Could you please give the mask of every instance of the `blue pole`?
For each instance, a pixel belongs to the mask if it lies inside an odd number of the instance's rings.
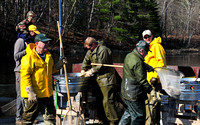
[[[62,7],[61,2],[63,1],[59,0],[59,22],[60,28],[61,40],[62,38]],[[62,54],[61,45],[60,48],[60,60],[62,58]],[[60,76],[62,73],[62,69],[60,69]]]

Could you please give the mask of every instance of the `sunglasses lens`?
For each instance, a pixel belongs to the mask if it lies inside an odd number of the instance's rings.
[[[150,37],[150,36],[147,35],[143,37],[146,39]]]

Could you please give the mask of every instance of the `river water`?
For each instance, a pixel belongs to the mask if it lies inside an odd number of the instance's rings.
[[[15,78],[13,70],[15,66],[15,61],[14,63],[13,57],[12,55],[8,55],[1,61],[0,62],[0,80],[0,84],[14,84],[15,82]],[[184,55],[167,55],[166,59],[167,61],[167,65],[171,65],[186,66],[200,66],[200,54],[186,54]],[[67,69],[68,72],[72,72],[72,64],[76,63],[80,63],[83,61],[84,55],[82,54],[81,56],[80,54],[78,55],[70,56],[69,54],[67,58],[68,62]],[[125,57],[127,53],[121,52],[114,52],[113,55],[113,62],[116,63],[123,63]]]

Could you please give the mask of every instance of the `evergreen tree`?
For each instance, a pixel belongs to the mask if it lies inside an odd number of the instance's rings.
[[[99,23],[101,23],[101,28],[106,29],[107,33],[116,39],[119,43],[124,42],[136,43],[140,38],[141,40],[141,34],[143,30],[148,29],[152,30],[156,36],[161,34],[160,30],[159,19],[159,18],[157,10],[157,5],[155,1],[151,0],[105,0],[101,0],[101,4],[98,6],[100,9],[99,13],[100,19]]]

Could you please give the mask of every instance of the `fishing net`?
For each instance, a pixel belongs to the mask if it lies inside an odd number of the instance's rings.
[[[74,111],[74,110],[71,109],[71,111],[70,109],[64,117],[63,120],[63,125],[85,125],[83,118],[81,117],[79,113]]]
[[[159,67],[155,69],[158,75],[162,85],[162,87],[166,92],[168,95],[176,99],[178,99],[181,93],[180,90],[180,82],[182,77],[184,76],[182,72],[172,69],[164,67]]]

